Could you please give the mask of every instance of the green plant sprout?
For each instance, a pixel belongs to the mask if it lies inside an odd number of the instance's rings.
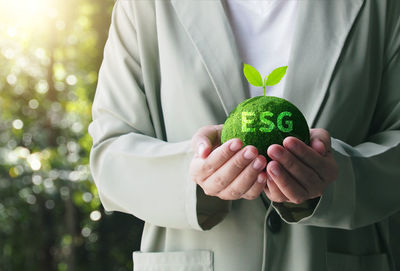
[[[265,76],[264,81],[261,76],[261,75],[258,70],[251,66],[251,65],[244,63],[243,73],[250,84],[257,87],[263,87],[264,92],[264,96],[266,96],[265,94],[265,90],[266,86],[272,86],[278,84],[286,73],[287,67],[288,66],[283,66],[275,69],[267,76]]]
[[[296,137],[309,145],[310,141],[309,128],[306,119],[299,109],[289,101],[279,97],[265,95],[265,90],[266,86],[272,86],[278,84],[286,73],[287,66],[280,67],[275,69],[267,76],[263,80],[260,74],[255,68],[248,64],[244,64],[243,72],[249,83],[257,87],[263,87],[264,91],[264,96],[261,95],[244,100],[231,111],[224,123],[220,139],[222,144],[233,138],[238,138],[243,142],[243,146],[250,145],[255,146],[260,154],[265,155],[268,161],[272,159],[268,157],[267,150],[271,144],[276,144],[283,145],[283,141],[286,137],[291,136]]]

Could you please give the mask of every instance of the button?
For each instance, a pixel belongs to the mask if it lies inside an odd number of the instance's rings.
[[[271,211],[267,218],[267,225],[269,229],[272,233],[276,233],[280,230],[282,222],[280,217],[274,210],[272,211]]]

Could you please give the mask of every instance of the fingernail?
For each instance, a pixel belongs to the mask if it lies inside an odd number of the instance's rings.
[[[258,183],[263,184],[265,183],[267,179],[260,174],[259,173],[257,180]]]
[[[271,172],[274,176],[278,176],[279,174],[279,168],[275,166],[271,168]]]
[[[198,154],[201,155],[202,155],[203,151],[204,153],[205,148],[205,144],[204,143],[200,143],[198,146]]]
[[[325,145],[322,141],[318,139],[317,142],[318,143],[319,143],[323,150],[322,153],[323,156],[327,155],[326,154],[326,149]]]
[[[263,167],[264,163],[260,160],[262,159],[256,159],[253,164],[253,168],[257,170],[259,170]]]
[[[230,144],[230,150],[234,152],[238,151],[241,147],[241,146],[240,142],[239,142],[235,140],[235,141]]]
[[[280,158],[282,156],[283,152],[280,148],[276,148],[272,153],[272,156],[276,158]]]
[[[250,160],[255,158],[256,156],[255,152],[254,154],[250,149],[247,149],[244,153],[244,158]]]
[[[291,145],[290,143],[288,147],[290,148],[288,149],[295,150],[296,149],[298,144],[295,142],[291,142]]]

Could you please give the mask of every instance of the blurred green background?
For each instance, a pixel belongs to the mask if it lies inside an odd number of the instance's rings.
[[[91,117],[91,104],[95,92],[98,70],[102,61],[103,49],[108,33],[114,0],[0,0],[0,271],[15,270],[132,270],[132,251],[138,250],[143,223],[131,215],[115,212],[105,212],[101,204],[89,170],[89,154],[92,142],[87,130]]]

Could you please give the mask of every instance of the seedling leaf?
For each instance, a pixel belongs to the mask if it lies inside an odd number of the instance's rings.
[[[266,86],[272,86],[278,84],[286,73],[287,67],[288,66],[283,66],[278,68],[277,68],[272,71],[268,76],[266,83]]]
[[[259,72],[255,68],[248,64],[244,63],[244,66],[243,71],[246,78],[251,85],[258,87],[263,87],[263,81],[261,76]]]

